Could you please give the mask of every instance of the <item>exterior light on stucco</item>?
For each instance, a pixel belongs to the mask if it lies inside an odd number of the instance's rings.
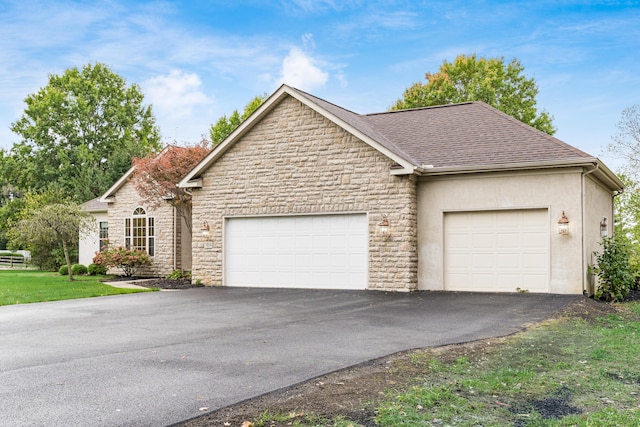
[[[382,214],[382,219],[378,224],[379,229],[382,234],[387,234],[389,229],[389,224],[388,215],[386,214]]]
[[[562,235],[569,235],[569,220],[565,214],[564,210],[561,217],[558,221],[558,233]]]
[[[201,233],[204,238],[210,237],[209,236],[210,232],[210,228],[208,222],[205,220],[201,229]]]
[[[600,223],[600,233],[601,237],[607,237],[608,235],[608,230],[607,219],[605,216]]]

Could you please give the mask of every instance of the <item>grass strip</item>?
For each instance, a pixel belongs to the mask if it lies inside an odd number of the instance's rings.
[[[28,270],[0,270],[0,306],[5,305],[52,301],[133,293],[147,290],[117,288],[101,283],[98,276],[77,276],[74,281],[69,281],[68,276],[62,276],[56,273]]]

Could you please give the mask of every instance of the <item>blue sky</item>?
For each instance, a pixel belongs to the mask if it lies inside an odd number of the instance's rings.
[[[424,81],[425,71],[436,72],[442,62],[463,53],[491,57],[518,58],[539,86],[538,105],[554,115],[558,138],[601,158],[615,170],[621,163],[603,150],[614,134],[623,109],[640,103],[640,1],[479,1],[366,1],[362,0],[186,1],[150,1],[116,0],[78,1],[0,0],[0,148],[8,148],[20,138],[9,130],[10,124],[19,118],[25,107],[24,98],[47,84],[49,74],[62,74],[66,69],[100,61],[143,90],[146,102],[152,104],[164,141],[196,142],[220,116],[241,108],[256,95],[272,92],[283,82],[359,113],[384,111],[415,81]]]

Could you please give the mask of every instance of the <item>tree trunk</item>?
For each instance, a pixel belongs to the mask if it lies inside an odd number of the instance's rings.
[[[69,280],[72,281],[74,280],[72,272],[72,267],[66,241],[63,239],[61,239],[62,244],[66,262],[68,268],[68,272]]]

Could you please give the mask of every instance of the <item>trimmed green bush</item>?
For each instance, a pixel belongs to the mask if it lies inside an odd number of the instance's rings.
[[[108,246],[107,249],[101,252],[97,253],[93,260],[95,264],[103,266],[106,268],[111,267],[121,268],[126,277],[134,276],[138,269],[151,265],[152,263],[151,257],[144,251],[126,249],[122,246],[115,248]]]
[[[604,237],[601,243],[603,248],[602,253],[594,252],[597,263],[590,269],[598,277],[598,286],[595,293],[595,299],[609,301],[623,301],[635,286],[635,276],[630,263],[631,250],[628,244],[622,240],[617,240],[612,237]]]
[[[191,272],[189,271],[175,270],[173,272],[166,276],[167,279],[171,279],[175,280],[180,279],[186,279],[191,278]]]
[[[105,266],[92,263],[87,266],[87,271],[89,275],[106,275],[107,271],[107,269]]]
[[[72,265],[72,273],[74,276],[85,275],[87,274],[87,267],[81,264],[76,264]]]
[[[60,275],[64,275],[62,276],[68,275],[68,266],[66,265],[64,265],[60,267],[58,271]]]

